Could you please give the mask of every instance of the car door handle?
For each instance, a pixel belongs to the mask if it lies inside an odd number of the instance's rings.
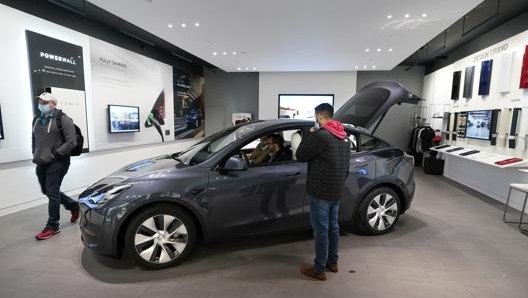
[[[300,175],[300,172],[295,172],[297,173],[287,174],[284,176],[288,177],[296,176]]]
[[[195,189],[191,189],[191,191],[190,191],[192,195],[197,195],[203,192],[204,190],[205,192],[205,188],[193,188]]]

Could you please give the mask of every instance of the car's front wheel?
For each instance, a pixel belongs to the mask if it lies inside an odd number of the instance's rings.
[[[399,197],[395,191],[388,187],[380,187],[369,192],[365,198],[361,202],[359,208],[359,228],[365,233],[369,235],[380,235],[390,232],[396,224],[399,218],[401,205]]]
[[[192,250],[197,240],[196,233],[196,229],[192,220],[187,213],[176,206],[170,205],[158,205],[147,209],[141,212],[131,220],[125,234],[125,248],[127,252],[140,266],[151,269],[160,269],[165,268],[179,264]]]

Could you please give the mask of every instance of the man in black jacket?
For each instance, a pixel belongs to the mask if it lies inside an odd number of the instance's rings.
[[[333,108],[329,103],[319,104],[315,109],[315,117],[320,129],[311,128],[311,133],[302,140],[296,152],[297,161],[308,162],[307,193],[311,202],[310,219],[314,233],[315,247],[315,254],[314,265],[301,268],[301,273],[319,280],[326,280],[325,271],[337,272],[339,233],[338,216],[339,202],[348,173],[350,156],[350,145],[345,141],[346,133],[340,122],[333,120]]]
[[[50,93],[45,92],[37,97],[39,111],[33,123],[32,144],[33,162],[37,164],[36,173],[43,193],[48,196],[49,201],[48,206],[48,220],[44,229],[40,233],[35,236],[37,240],[43,240],[51,237],[59,232],[60,206],[62,203],[71,213],[71,223],[75,222],[79,216],[79,206],[77,202],[60,191],[60,186],[64,177],[68,170],[70,163],[70,152],[76,145],[77,140],[73,121],[65,114],[56,109],[57,99]],[[57,124],[57,117],[60,117],[61,127]]]

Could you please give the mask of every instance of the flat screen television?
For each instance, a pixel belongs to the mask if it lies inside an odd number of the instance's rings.
[[[108,106],[108,127],[109,133],[117,133],[140,132],[140,121],[139,106],[110,105]]]
[[[466,137],[469,138],[488,140],[490,139],[491,133],[492,118],[493,112],[492,110],[479,110],[475,111],[467,111],[466,133]]]
[[[305,119],[314,120],[314,108],[322,103],[328,103],[334,106],[334,94],[279,94],[278,101],[278,118]]]

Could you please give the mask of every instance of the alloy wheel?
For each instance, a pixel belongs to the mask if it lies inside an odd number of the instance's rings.
[[[383,231],[389,229],[393,225],[397,218],[399,210],[398,209],[398,205],[396,199],[391,195],[386,193],[382,193],[375,196],[370,202],[367,211],[367,217],[370,227],[374,229],[379,231]]]

